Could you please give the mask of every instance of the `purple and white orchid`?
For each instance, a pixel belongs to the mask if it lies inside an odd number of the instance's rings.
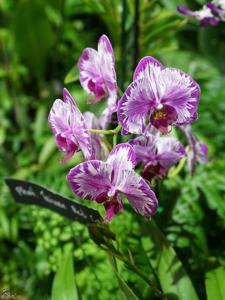
[[[193,11],[186,7],[181,5],[177,8],[180,13],[196,18],[200,23],[200,25],[205,26],[209,25],[214,26],[216,26],[219,22],[220,21],[225,21],[225,1],[223,0],[213,0],[213,1],[206,3],[201,9],[197,11]]]
[[[180,13],[193,17],[195,17],[200,23],[200,25],[205,26],[210,25],[215,26],[218,24],[219,20],[219,18],[215,16],[214,16],[213,12],[210,7],[211,6],[205,5],[204,5],[201,10],[195,11],[193,11],[188,8],[184,6],[178,6],[178,8],[177,8]]]
[[[156,212],[157,206],[157,200],[155,195],[145,180],[139,175],[135,173],[134,168],[136,163],[134,150],[132,146],[128,144],[120,144],[112,149],[106,162],[96,160],[92,160],[82,163],[71,169],[67,177],[70,186],[75,194],[84,199],[93,200],[104,205],[106,212],[106,221],[110,221],[119,211],[123,209],[121,194],[125,196],[135,211],[148,218],[149,218]]]
[[[191,174],[193,175],[195,171],[197,162],[198,163],[203,164],[207,163],[208,148],[206,144],[202,143],[194,133],[190,125],[186,125],[188,126],[182,126],[181,128],[182,130],[185,134],[189,144],[189,148],[187,152],[188,167]]]
[[[94,49],[90,48],[85,48],[79,60],[78,65],[79,72],[80,78],[80,82],[83,88],[90,94],[94,96],[94,99],[91,100],[90,103],[95,103],[99,102],[103,98],[108,98],[108,105],[110,105],[112,111],[116,111],[117,93],[117,85],[115,67],[115,61],[113,49],[109,40],[106,35],[102,35],[98,42],[98,52]]]
[[[144,165],[143,169],[142,176],[148,180],[155,178],[160,179],[164,178],[169,168],[177,163],[180,159],[186,155],[186,152],[184,147],[176,138],[172,137],[160,137],[159,134],[154,135],[149,133],[134,139],[129,142],[133,147],[135,151],[136,159],[137,163],[143,163]]]
[[[80,150],[83,152],[85,159],[89,159],[93,158],[92,148],[91,143],[91,139],[84,118],[82,114],[79,110],[77,106],[75,101],[67,89],[63,89],[63,102],[60,98],[55,100],[49,114],[48,121],[50,125],[55,136],[56,142],[59,149],[67,154],[61,162],[65,162],[73,156],[76,152]]]
[[[156,59],[152,57],[143,57],[134,71],[133,81],[127,89],[119,102],[118,109],[118,119],[122,126],[123,133],[131,133],[140,134],[145,132],[147,128],[153,126],[158,129],[164,134],[168,134],[168,127],[171,125],[178,126],[190,123],[197,119],[197,109],[199,101],[200,91],[199,85],[187,74],[176,68],[166,68]]]

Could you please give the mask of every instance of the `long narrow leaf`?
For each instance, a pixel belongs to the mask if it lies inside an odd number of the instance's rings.
[[[75,284],[75,279],[74,274],[73,263],[72,254],[70,253],[66,253],[62,260],[58,270],[55,276],[53,283],[52,291],[52,295],[51,299],[54,300],[79,300],[79,297],[76,285]]]
[[[207,273],[206,274],[205,284],[206,286],[207,300],[225,300],[225,268],[223,267],[219,267]]]
[[[150,263],[155,271],[163,291],[167,296],[175,299],[184,300],[197,300],[198,298],[197,294],[190,279],[183,266],[181,262],[177,256],[173,248],[170,246],[165,237],[154,221],[151,221],[145,228],[144,233],[145,237],[142,238],[143,247],[147,253],[150,260]]]

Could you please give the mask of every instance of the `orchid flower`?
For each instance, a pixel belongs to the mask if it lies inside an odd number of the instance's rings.
[[[91,159],[93,156],[91,143],[91,139],[86,125],[85,120],[82,114],[79,110],[77,106],[75,101],[67,89],[63,89],[63,102],[60,98],[55,100],[49,114],[48,121],[49,122],[55,137],[57,145],[60,151],[66,152],[66,155],[61,162],[65,162],[73,156],[76,152],[80,150],[83,152],[85,159]]]
[[[155,178],[162,179],[166,174],[169,168],[177,163],[180,159],[186,155],[186,152],[183,146],[176,138],[172,137],[160,137],[159,134],[155,135],[149,133],[142,136],[134,139],[129,142],[133,147],[135,151],[136,159],[137,163],[142,162],[144,166],[142,174],[143,177],[149,180]]]
[[[133,81],[127,89],[119,102],[118,109],[118,119],[122,126],[123,132],[124,134],[128,132],[138,134],[144,133],[147,128],[153,126],[158,129],[164,134],[168,133],[168,129],[169,125],[179,126],[183,124],[188,124],[197,119],[197,109],[199,101],[200,89],[198,84],[187,74],[175,68],[166,68],[156,59],[152,57],[143,57],[134,71]]]
[[[83,88],[90,94],[95,97],[89,103],[95,103],[99,102],[103,98],[108,98],[108,105],[112,112],[116,111],[117,97],[117,87],[115,67],[115,61],[113,49],[109,40],[106,35],[102,35],[98,42],[98,50],[90,48],[85,48],[79,60],[78,65],[79,72],[80,78],[80,82]]]
[[[181,128],[182,130],[185,134],[188,141],[190,147],[187,154],[188,164],[189,169],[191,174],[194,174],[197,162],[201,164],[203,164],[207,163],[208,148],[206,144],[202,143],[198,138],[193,132],[190,125],[186,126],[182,126]]]
[[[99,203],[103,203],[106,213],[106,221],[110,221],[119,211],[123,209],[121,194],[125,196],[135,211],[149,219],[156,211],[157,207],[157,200],[155,195],[146,182],[142,177],[135,173],[134,168],[136,163],[134,150],[132,146],[126,143],[124,144],[118,144],[111,152],[106,162],[98,160],[91,160],[80,164],[71,169],[67,177],[70,187],[75,194],[83,199],[93,200]]]
[[[177,8],[180,13],[193,17],[194,17],[201,23],[199,24],[203,26],[210,25],[215,26],[218,24],[219,20],[219,18],[213,15],[213,11],[212,11],[210,6],[206,5],[204,5],[201,10],[195,11],[190,10],[190,9],[184,6],[178,6],[178,8]]]
[[[221,21],[225,21],[225,0],[214,0],[211,2],[207,3],[207,7],[211,9],[211,10],[214,14],[218,14],[219,17]]]

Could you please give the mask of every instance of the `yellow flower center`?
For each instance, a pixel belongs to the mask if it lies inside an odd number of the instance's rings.
[[[160,120],[166,117],[166,113],[164,109],[162,109],[155,111],[153,114],[154,121],[155,120]]]

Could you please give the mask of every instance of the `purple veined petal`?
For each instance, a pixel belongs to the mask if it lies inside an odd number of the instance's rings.
[[[139,79],[131,83],[123,95],[118,105],[118,119],[124,131],[137,134],[140,134],[144,132],[146,125],[146,118],[150,111],[154,109],[155,105],[155,97],[154,92],[155,90],[149,83],[145,78]]]
[[[103,141],[103,136],[98,134],[91,133],[90,135],[91,137],[91,142],[93,150],[93,159],[106,160],[109,154],[108,148],[107,147]],[[101,120],[96,118],[96,117],[93,113],[88,111],[83,114],[88,129],[103,129],[105,128],[101,128]]]
[[[105,219],[107,222],[111,221],[114,216],[123,209],[123,207],[122,200],[120,195],[117,195],[116,200],[117,201],[108,201],[104,202],[104,207],[106,211],[106,215]]]
[[[111,55],[113,63],[114,62],[115,62],[114,52],[110,41],[108,37],[106,35],[102,35],[99,39],[98,44],[98,51],[103,51],[107,52]]]
[[[115,67],[115,59],[113,49],[111,44],[107,36],[106,35],[102,35],[99,40],[98,45],[98,49],[100,64],[100,66],[102,77],[108,93],[108,96],[117,100],[117,85]]]
[[[71,169],[68,175],[67,174],[67,179],[72,190],[75,194],[83,199],[94,200],[100,203],[106,201],[108,196],[107,197],[108,192],[111,187],[111,167],[106,163],[96,160],[91,160],[86,162],[82,163]]]
[[[68,131],[70,127],[69,126],[70,113],[72,110],[72,109],[69,105],[64,103],[61,99],[56,99],[53,104],[48,117],[48,122],[49,122],[53,132],[55,135],[63,132],[67,132]]]
[[[192,122],[197,110],[200,94],[200,88],[198,84],[187,74],[183,72],[178,69],[172,68],[165,68],[161,73],[160,79],[162,87],[160,91],[160,99],[161,104],[170,106],[176,110],[177,116],[177,120],[172,124],[177,125],[186,124]]]
[[[211,25],[212,26],[217,26],[219,22],[219,19],[216,17],[211,17],[209,18],[204,18],[200,20],[200,25],[203,26]]]
[[[161,166],[162,166],[166,169],[167,169],[173,165],[175,165],[182,157],[186,156],[186,152],[184,147],[176,138],[172,137],[163,137],[158,139],[157,144],[157,159]]]
[[[97,51],[91,48],[87,48],[85,49],[84,49],[82,54],[78,62],[78,66],[80,79],[80,83],[87,93],[89,93],[94,96],[94,94],[92,90],[90,90],[90,86],[89,81],[90,81],[94,78],[100,77],[99,76],[98,58],[98,54]]]
[[[153,57],[149,56],[146,56],[141,59],[136,68],[133,75],[133,81],[135,81],[137,79],[143,78],[144,76],[144,71],[148,65],[149,68],[150,67],[153,65],[153,66],[157,66],[163,69],[164,67],[158,60]]]
[[[127,143],[122,143],[124,144],[119,144],[112,149],[106,162],[111,165],[114,172],[114,177],[118,177],[115,175],[124,169],[129,170],[130,170],[134,169],[136,162],[136,160],[134,150],[132,146]]]
[[[78,66],[80,77],[80,82],[83,87],[87,92],[95,97],[94,99],[90,100],[90,103],[95,103],[99,102],[103,98],[110,97],[117,94],[117,88],[115,66],[114,68],[115,61],[112,47],[108,38],[104,34],[99,40],[98,47],[98,51],[91,48],[86,48],[83,52],[78,62]]]
[[[146,218],[150,218],[156,211],[157,210],[158,202],[156,197],[154,193],[144,179],[142,178],[132,170],[123,170],[123,180],[117,190],[124,194],[135,211],[140,214],[146,217]]]
[[[69,134],[68,135],[64,134],[56,134],[56,137],[55,135],[57,145],[60,151],[62,151],[66,153],[65,157],[59,162],[64,163],[67,161],[78,151],[79,151],[79,147],[77,144],[77,142],[74,137]]]
[[[206,6],[210,9],[212,13],[219,14],[221,11],[221,9],[216,6],[216,5],[211,2],[207,2],[209,3],[206,3]]]
[[[157,151],[156,146],[156,136],[149,134],[146,136],[142,136],[129,141],[129,145],[130,143],[134,149],[136,158],[136,162],[147,162],[151,159],[153,161],[155,160],[156,152]]]
[[[187,157],[189,172],[193,175],[195,171],[197,162],[203,164],[207,163],[208,147],[198,139],[198,138],[194,133],[190,125],[185,125],[187,126],[182,126],[181,128],[184,133],[185,134],[189,144],[190,149],[188,149]]]
[[[64,162],[67,160],[77,151],[82,150],[84,155],[85,159],[92,159],[92,149],[90,137],[85,121],[82,115],[77,106],[75,101],[68,91],[65,88],[63,92],[64,101],[59,99],[55,100],[49,114],[48,120],[55,136],[57,145],[60,150],[66,153],[66,157],[61,161]]]
[[[77,105],[75,101],[72,96],[66,88],[63,88],[63,99],[65,103],[67,103],[71,105],[71,107],[77,107]]]
[[[165,167],[160,164],[157,160],[153,161],[150,160],[146,165],[145,163],[141,176],[148,181],[150,181],[154,178],[155,179],[161,179],[161,180],[166,176],[167,170]]]
[[[196,13],[188,8],[184,6],[181,5],[177,7],[178,12],[182,13],[180,14],[184,14],[186,15],[195,17],[196,15]]]

